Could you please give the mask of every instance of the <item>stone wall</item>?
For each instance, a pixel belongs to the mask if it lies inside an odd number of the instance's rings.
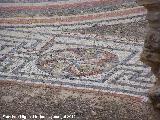
[[[151,71],[153,72],[156,77],[156,82],[152,89],[150,89],[149,94],[150,98],[152,102],[155,107],[160,109],[160,97],[159,99],[160,93],[160,0],[137,0],[137,1],[140,5],[144,5],[144,6],[148,11],[147,15],[147,19],[149,23],[149,27],[145,41],[143,51],[141,55],[141,61],[142,61],[151,67]]]

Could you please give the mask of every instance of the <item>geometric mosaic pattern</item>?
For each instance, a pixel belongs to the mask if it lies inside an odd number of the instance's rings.
[[[145,97],[148,89],[153,85],[153,81],[150,79],[154,77],[153,76],[148,68],[139,61],[139,55],[143,44],[134,42],[134,43],[123,42],[119,40],[112,38],[107,38],[94,35],[85,35],[73,33],[64,33],[55,30],[50,33],[45,31],[45,29],[53,29],[53,27],[46,27],[42,28],[41,32],[36,33],[34,30],[36,28],[20,28],[2,28],[0,34],[1,38],[0,49],[0,78],[3,79],[10,80],[8,79],[27,81],[46,83],[65,85],[72,87],[80,87],[97,89],[126,94],[130,95],[139,96]],[[90,73],[91,70],[95,73]]]
[[[53,24],[49,18],[50,24],[41,23],[37,24],[28,24],[24,25],[24,22],[18,23],[10,21],[5,24],[4,25],[3,14],[0,19],[0,80],[15,80],[19,81],[44,83],[69,87],[74,87],[78,88],[100,90],[118,94],[123,94],[145,98],[147,98],[147,92],[150,87],[153,86],[154,81],[154,77],[149,68],[139,61],[139,57],[143,46],[143,42],[131,42],[115,36],[87,33],[82,34],[80,31],[97,25],[102,26],[112,25],[122,23],[124,24],[133,22],[142,21],[146,18],[142,12],[142,7],[125,10],[121,10],[112,14],[110,12],[106,13],[104,6],[100,6],[103,8],[96,8],[100,11],[101,9],[103,13],[96,13],[95,9],[91,10],[84,8],[88,10],[82,17],[80,11],[76,12],[77,15],[68,17],[64,16],[53,19],[61,20]],[[92,4],[96,5],[94,0]],[[70,10],[67,14],[71,14]],[[79,10],[73,7],[72,9]],[[91,16],[91,11],[94,13]],[[140,14],[135,12],[140,11]],[[11,20],[7,18],[6,20]]]

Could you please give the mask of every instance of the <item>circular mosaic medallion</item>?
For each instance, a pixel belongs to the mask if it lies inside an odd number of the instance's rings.
[[[110,64],[113,62],[117,62],[118,60],[118,56],[101,48],[102,49],[98,48],[91,47],[93,48],[74,48],[61,50],[57,50],[41,56],[38,61],[39,67],[43,70],[55,75],[62,75],[64,72],[68,74],[69,75],[78,77],[82,76],[86,76],[95,75],[103,72],[106,67],[110,67]]]

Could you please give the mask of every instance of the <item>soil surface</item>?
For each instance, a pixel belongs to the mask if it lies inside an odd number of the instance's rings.
[[[133,97],[129,97],[122,95],[118,96],[113,94],[100,92],[82,90],[72,89],[67,89],[62,87],[58,87],[43,85],[31,84],[27,83],[27,84],[15,82],[11,82],[1,81],[0,84],[0,99],[1,97],[0,104],[0,116],[1,120],[5,120],[8,117],[12,118],[16,120],[20,119],[20,115],[27,118],[29,120],[35,119],[39,120],[40,118],[46,120],[58,119],[89,120],[159,120],[160,116],[159,111],[154,110],[150,104],[151,103],[145,103]]]

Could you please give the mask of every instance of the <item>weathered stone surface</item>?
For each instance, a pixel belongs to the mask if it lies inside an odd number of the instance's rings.
[[[151,67],[151,71],[153,72],[156,77],[156,82],[154,87],[150,89],[149,94],[150,98],[153,103],[153,104],[155,107],[160,109],[160,0],[137,0],[137,1],[140,5],[144,5],[144,7],[148,10],[147,19],[149,23],[149,29],[146,38],[143,51],[141,55],[141,61],[142,61]]]

